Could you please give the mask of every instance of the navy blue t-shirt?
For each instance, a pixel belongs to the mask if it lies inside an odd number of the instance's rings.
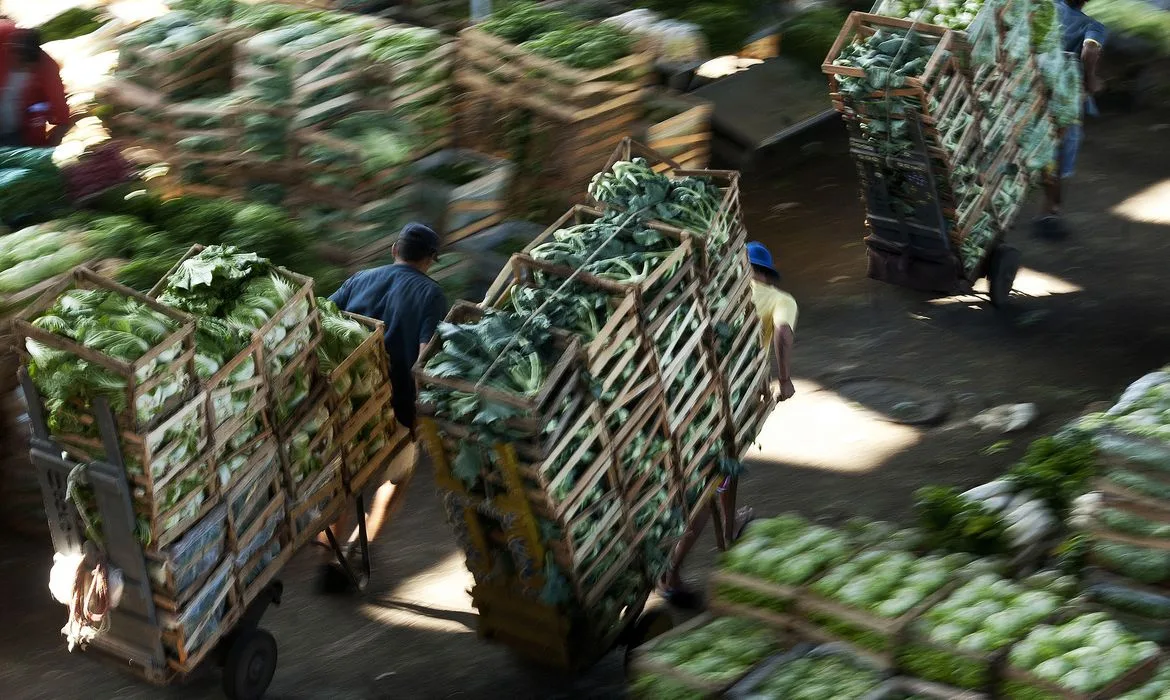
[[[1080,57],[1084,43],[1092,40],[1103,47],[1105,42],[1106,30],[1102,23],[1088,16],[1081,10],[1070,7],[1062,0],[1055,0],[1062,32],[1062,51],[1073,53]]]
[[[394,409],[398,420],[404,425],[413,429],[415,421],[416,388],[411,371],[419,356],[420,345],[428,343],[447,312],[447,303],[440,285],[425,274],[410,265],[396,264],[363,271],[348,279],[330,299],[343,310],[383,321],[386,327],[385,346],[389,357]]]

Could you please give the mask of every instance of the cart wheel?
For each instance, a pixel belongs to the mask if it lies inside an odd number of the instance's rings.
[[[232,700],[261,700],[273,677],[277,663],[277,648],[276,641],[270,633],[261,629],[242,630],[230,647],[223,668],[223,689],[226,696]]]
[[[627,633],[625,640],[626,648],[625,652],[624,665],[628,669],[634,652],[638,647],[649,641],[670,631],[674,626],[674,621],[668,608],[661,602],[652,607],[642,613]]]
[[[1010,294],[1021,263],[1021,255],[1019,250],[1007,245],[1000,245],[993,252],[988,276],[991,302],[994,307],[1001,308],[1006,304]]]

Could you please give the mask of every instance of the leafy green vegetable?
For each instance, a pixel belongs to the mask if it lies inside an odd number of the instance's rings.
[[[982,555],[1000,554],[1009,551],[1005,525],[1000,517],[981,504],[962,497],[957,489],[940,487],[926,487],[917,491],[915,509],[920,527],[926,535],[931,548]]]

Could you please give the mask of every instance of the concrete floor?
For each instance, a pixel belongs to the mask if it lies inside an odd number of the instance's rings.
[[[751,236],[769,244],[801,309],[796,350],[797,397],[776,409],[741,486],[741,498],[763,516],[793,509],[821,518],[858,514],[907,521],[914,489],[927,484],[974,485],[1000,472],[1035,437],[1052,431],[1093,401],[1113,399],[1127,382],[1170,359],[1170,301],[1164,280],[1170,261],[1170,130],[1151,115],[1112,115],[1089,127],[1078,175],[1068,189],[1068,218],[1076,234],[1060,244],[1034,241],[1023,227],[1010,238],[1025,254],[1013,307],[999,312],[972,298],[939,300],[865,280],[857,186],[839,125],[830,124],[798,153],[774,154],[758,172],[748,174],[745,202]],[[621,696],[621,659],[614,654],[584,675],[570,679],[522,664],[504,649],[479,641],[466,589],[470,584],[426,472],[414,481],[405,510],[374,549],[377,573],[365,599],[324,599],[313,592],[313,553],[304,552],[287,568],[285,602],[264,620],[280,644],[280,664],[268,697],[279,700],[426,698],[597,698]],[[113,668],[65,651],[60,633],[65,610],[48,598],[46,583],[51,554],[48,541],[0,534],[0,697],[15,700],[218,698],[218,677],[212,674],[166,690],[146,687]],[[913,379],[952,400],[949,422],[927,430],[896,426],[836,396],[830,387],[848,375]],[[1025,433],[1007,437],[979,432],[965,421],[984,407],[1010,402],[1036,402],[1042,415]],[[700,580],[715,562],[709,540],[696,553],[689,575]]]

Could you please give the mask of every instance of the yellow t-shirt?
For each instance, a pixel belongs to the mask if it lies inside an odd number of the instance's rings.
[[[763,328],[763,334],[764,348],[771,349],[774,332],[777,326],[786,324],[795,331],[798,314],[798,308],[794,298],[789,294],[765,283],[760,283],[753,280],[752,285],[753,300]]]

